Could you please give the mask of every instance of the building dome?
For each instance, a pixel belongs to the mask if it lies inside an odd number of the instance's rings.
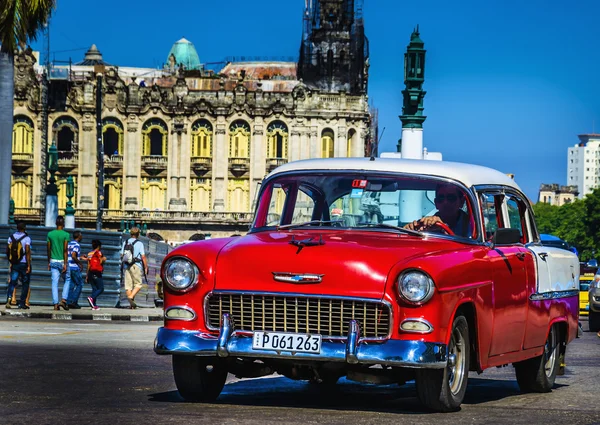
[[[177,66],[182,65],[188,70],[201,69],[200,60],[197,52],[193,44],[185,38],[182,38],[173,45],[168,55],[166,63],[170,67],[173,65]],[[174,63],[172,63],[171,54],[174,58]]]
[[[93,66],[96,65],[106,65],[104,66],[110,65],[104,61],[102,55],[94,43],[88,50],[85,55],[84,60],[74,64],[77,65]]]

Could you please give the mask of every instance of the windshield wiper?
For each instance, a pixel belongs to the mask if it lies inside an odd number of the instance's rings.
[[[405,233],[410,234],[416,236],[422,237],[426,236],[422,233],[418,231],[412,230],[397,226],[387,224],[383,223],[368,223],[366,224],[362,224],[356,227],[359,227],[357,228],[366,227],[383,228],[392,229]]]
[[[319,225],[340,222],[340,220],[314,220],[310,221],[301,223],[294,223],[285,225],[281,225],[276,227],[277,230],[284,229],[288,229],[292,228],[305,226],[319,224]]]

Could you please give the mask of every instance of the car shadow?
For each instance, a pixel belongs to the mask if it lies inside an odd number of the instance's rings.
[[[265,379],[248,379],[232,382],[226,385],[221,394],[214,404],[221,405],[303,408],[313,408],[335,410],[371,411],[395,413],[431,413],[418,402],[414,381],[403,386],[395,385],[368,385],[342,379],[335,385],[317,385],[302,381],[296,381],[283,377],[273,377]],[[515,396],[523,396],[515,380],[470,378],[463,405],[475,405],[496,401]],[[176,390],[148,395],[150,402],[186,403]],[[555,390],[566,385],[555,385]]]

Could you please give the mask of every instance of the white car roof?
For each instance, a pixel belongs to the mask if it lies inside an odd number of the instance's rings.
[[[463,163],[443,161],[388,158],[376,158],[372,160],[368,158],[330,158],[328,159],[314,159],[294,161],[283,165],[274,170],[268,177],[285,172],[301,170],[360,170],[371,171],[400,172],[406,174],[434,176],[448,178],[461,182],[467,187],[482,185],[499,185],[508,186],[522,191],[512,178],[502,172],[486,167]]]

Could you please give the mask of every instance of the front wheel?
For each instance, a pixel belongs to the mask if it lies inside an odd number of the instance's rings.
[[[219,359],[190,356],[173,355],[173,368],[175,383],[180,394],[186,401],[199,402],[212,402],[218,397],[222,390],[227,377],[227,370]]]
[[[596,332],[600,331],[600,312],[595,312],[591,310],[589,312],[589,330],[592,332]]]
[[[417,369],[415,382],[419,401],[428,408],[436,411],[447,412],[458,410],[464,398],[467,386],[470,357],[470,343],[467,319],[463,316],[458,316],[454,319],[448,351],[449,355],[448,364],[445,368],[440,370],[422,369]]]
[[[514,364],[518,384],[522,392],[550,392],[554,384],[560,364],[560,340],[557,326],[553,324],[548,335],[543,354],[534,358],[520,362]]]

